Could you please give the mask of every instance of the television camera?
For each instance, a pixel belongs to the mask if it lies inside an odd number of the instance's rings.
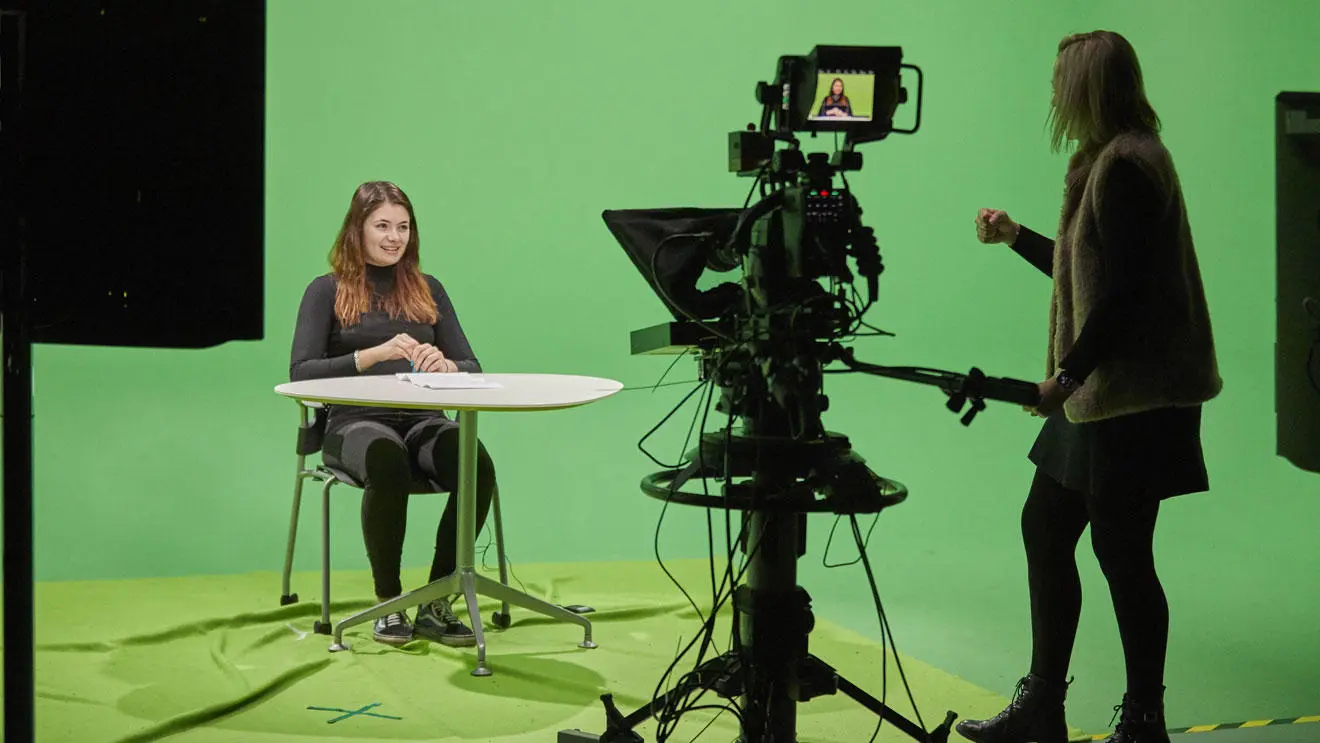
[[[841,433],[826,431],[820,417],[830,404],[824,390],[824,374],[840,371],[864,372],[940,387],[948,396],[948,407],[968,426],[989,399],[1034,406],[1039,400],[1035,383],[987,376],[976,368],[965,374],[915,367],[889,367],[861,362],[843,342],[868,327],[861,318],[876,300],[883,265],[875,233],[860,220],[863,211],[847,184],[847,174],[863,168],[857,145],[919,131],[923,81],[920,68],[903,62],[900,47],[818,46],[807,56],[781,56],[774,83],[759,82],[755,96],[762,107],[761,124],[728,134],[729,171],[753,180],[762,198],[739,209],[683,208],[605,211],[604,222],[673,317],[673,321],[631,333],[632,354],[698,353],[702,378],[721,389],[717,410],[727,415],[728,424],[717,432],[703,433],[684,466],[651,474],[641,481],[644,493],[664,501],[739,512],[743,518],[738,543],[745,556],[746,583],[732,588],[734,647],[687,674],[673,689],[626,717],[605,694],[606,730],[600,734],[561,730],[559,741],[641,742],[634,728],[648,718],[665,719],[679,713],[674,700],[701,689],[738,702],[743,742],[795,742],[796,704],[841,691],[918,741],[944,742],[955,714],[929,733],[869,695],[807,650],[813,620],[808,593],[797,583],[796,560],[804,554],[807,513],[872,514],[906,500],[907,488],[870,470]],[[911,128],[896,128],[893,116],[910,99],[901,75],[906,69],[917,76],[916,111]],[[843,135],[843,145],[834,153],[803,153],[798,133]],[[740,279],[699,289],[706,275],[737,271]],[[864,301],[854,287],[859,275],[866,282]]]

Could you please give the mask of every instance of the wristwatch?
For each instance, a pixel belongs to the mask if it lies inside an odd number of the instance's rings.
[[[1066,371],[1060,370],[1055,378],[1060,387],[1069,392],[1075,391],[1081,384]]]

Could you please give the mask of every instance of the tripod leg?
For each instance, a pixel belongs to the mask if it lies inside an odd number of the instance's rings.
[[[738,668],[739,659],[735,653],[727,653],[705,662],[696,672],[695,679],[675,688],[625,717],[618,711],[611,694],[605,694],[600,697],[606,709],[607,728],[599,737],[579,730],[560,730],[559,737],[560,743],[581,743],[589,741],[593,743],[642,743],[643,739],[632,729],[652,718],[654,714],[666,708],[675,697],[688,694],[697,689],[714,690],[724,696],[720,691],[720,683]]]
[[[954,721],[957,717],[954,712],[948,710],[944,722],[928,733],[840,675],[837,679],[839,691],[856,701],[913,739],[925,743],[946,743]]]

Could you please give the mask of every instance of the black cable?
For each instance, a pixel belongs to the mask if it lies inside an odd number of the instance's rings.
[[[654,386],[651,387],[652,391],[664,385],[664,380],[677,364],[680,361],[691,353],[691,349],[685,349],[681,354],[677,355],[673,361],[669,365]]]
[[[895,663],[908,698],[917,719],[918,726],[925,731],[925,724],[914,699],[902,665],[901,660],[878,590],[868,556],[863,546],[863,541],[855,515],[850,515],[850,521],[855,541],[858,547],[881,625],[882,638],[882,685],[881,704],[885,705],[887,694],[887,657],[884,649],[887,641],[889,647],[893,648],[895,655]],[[871,738],[874,741],[884,720],[881,718]]]
[[[498,566],[492,568],[487,563],[487,555],[490,549],[494,546],[493,542],[493,538],[489,536],[489,531],[483,528],[483,533],[488,533],[486,545],[478,547],[481,555],[481,568],[487,572],[497,572]],[[516,575],[513,569],[514,562],[510,559],[506,549],[505,554],[506,568],[509,576],[515,580],[524,593],[530,593],[526,587]]]
[[[762,541],[758,540],[744,555],[737,574],[730,590],[732,596],[742,576],[749,569],[752,560],[761,547]],[[754,512],[750,517],[748,511],[741,513],[742,523],[737,546],[746,545],[747,534]],[[750,664],[740,663],[742,689],[751,689]],[[752,472],[761,472],[764,448],[759,445],[754,449]],[[758,396],[757,405],[757,418],[763,417],[764,413],[765,400],[764,396]],[[741,623],[735,621],[733,631],[741,642]],[[734,551],[730,550],[730,562],[732,563]],[[744,389],[745,393],[750,394],[751,390]]]
[[[706,403],[703,407],[702,420],[698,429],[697,462],[699,477],[702,484],[703,494],[706,498],[710,498],[706,469],[704,439],[710,408],[710,399],[713,395],[716,386],[712,380]],[[706,508],[706,516],[708,537],[709,561],[712,596],[712,607],[719,597],[715,573],[715,552],[713,526],[713,519],[710,509]],[[698,666],[703,660],[707,642],[703,642],[702,648],[698,655]],[[714,624],[707,636],[707,641],[712,645],[714,644]],[[718,654],[718,645],[715,649]]]
[[[668,569],[659,553],[659,536],[663,521],[675,490],[671,482],[670,490],[664,502],[660,516],[657,522],[653,545],[655,557],[662,570],[673,584],[677,587],[694,609],[698,617],[703,620],[703,628],[708,621],[687,591]],[[687,650],[685,650],[676,657],[659,680],[653,698],[659,698],[661,688]],[[700,410],[694,412],[693,419],[683,446],[683,452],[687,451],[688,443],[691,438],[692,430],[696,425]],[[680,408],[697,391],[709,388],[711,382],[707,381],[695,388],[679,403]],[[664,722],[662,713],[653,710],[652,717],[662,728]],[[663,419],[651,432],[652,433],[664,423]],[[677,407],[666,416],[665,420],[672,416]],[[708,398],[703,398],[703,402],[709,404]]]
[[[746,530],[747,519],[743,516],[738,541],[733,541],[731,533],[731,510],[727,506],[724,510],[725,518],[726,555],[726,567],[722,585],[735,585],[733,568],[736,551],[740,545]],[[732,404],[730,404],[725,429],[725,437],[723,469],[724,479],[724,490],[727,495],[732,485],[732,431],[735,417]],[[740,635],[736,603],[730,630],[730,648],[740,647]]]
[[[837,526],[842,518],[842,515],[837,515],[833,525],[830,530],[822,559],[823,568],[833,568],[846,567],[855,565],[861,560],[861,556],[848,563],[828,564],[828,557],[830,546]],[[879,518],[879,513],[876,513],[871,526],[868,529],[866,537],[862,547],[864,551],[874,530]]]
[[[745,539],[748,522],[744,521],[737,540],[732,541],[729,509],[726,508],[726,570],[720,585],[715,591],[715,609],[710,616],[710,621],[703,627],[702,638],[712,636],[720,609],[733,598],[738,584],[747,567],[745,566],[734,576],[733,569],[735,552]],[[690,691],[676,705],[671,704],[667,714],[676,726],[683,714],[691,710],[710,689],[702,688],[693,699]],[[726,489],[732,483],[730,457],[734,414],[731,407],[725,431],[724,466],[723,470]],[[703,651],[699,656],[692,671],[681,677],[678,685],[681,689],[691,676],[697,674],[704,661],[704,642]],[[740,639],[736,607],[731,630],[731,646],[736,648]],[[741,708],[736,701],[730,701],[742,724]],[[745,689],[747,682],[747,667],[740,664]],[[696,642],[695,637],[683,654],[687,653]],[[757,550],[754,546],[752,554]]]
[[[726,508],[726,545],[728,549],[728,560],[724,578],[729,589],[726,594],[722,587],[713,591],[716,601],[700,632],[688,644],[676,657],[657,687],[657,693],[677,665],[698,642],[702,642],[702,649],[695,668],[700,669],[708,643],[720,610],[734,595],[737,587],[750,565],[760,544],[754,545],[734,576],[735,552],[745,539],[749,523],[745,517],[737,542],[730,541],[731,517]],[[680,676],[675,688],[683,693],[671,699],[657,719],[661,729],[657,741],[665,741],[683,714],[697,708],[696,704],[709,689],[702,687],[693,699],[693,676],[699,678],[698,669]],[[732,482],[732,469],[730,465],[733,413],[731,408],[725,434],[726,444],[724,448],[725,464],[723,471],[726,486]],[[697,458],[700,471],[705,474],[704,451],[699,446]],[[703,419],[700,429],[703,436],[709,411],[708,404],[703,407]],[[739,629],[735,611],[732,633],[736,647]],[[759,467],[763,448],[758,446],[755,455],[755,466]],[[740,669],[744,676],[744,688],[746,688],[748,668],[740,663]],[[861,542],[863,551],[869,542],[870,530],[866,539]],[[703,491],[709,496],[708,485],[703,477]],[[708,522],[708,540],[713,541]],[[697,682],[694,687],[701,688]]]
[[[677,664],[692,648],[696,644],[700,634],[699,632],[678,655],[668,669],[657,686],[653,699],[660,697],[659,690],[665,680]],[[732,589],[726,594],[722,594],[720,602],[714,607],[708,616],[702,630],[703,632],[709,631],[718,616],[720,610],[727,601],[732,598],[733,594]],[[735,584],[741,581],[743,575],[746,571],[750,562],[760,547],[760,541],[752,547],[751,551],[747,557],[747,561],[734,578]],[[680,709],[671,713],[674,723],[687,710],[685,709]],[[687,679],[687,677],[696,673],[695,670],[684,675],[681,680]],[[657,719],[657,722],[663,727],[667,720],[663,719]],[[709,689],[703,689],[697,697],[698,700]],[[741,709],[737,704],[738,703],[730,701],[741,713]],[[661,741],[660,733],[657,733],[657,741]],[[657,718],[658,714],[653,711],[653,718]],[[746,524],[744,524],[744,535],[746,530]],[[667,738],[668,733],[664,734]]]
[[[855,281],[850,286],[853,297],[852,303],[855,319],[854,325],[850,330],[849,336],[863,335],[868,336],[894,336],[895,334],[889,331],[885,331],[869,324],[862,319],[867,312],[874,306],[874,302],[868,298],[863,305],[859,292],[856,288]],[[861,326],[870,329],[873,333],[860,334],[855,330]]]
[[[708,543],[710,558],[710,568],[712,595],[712,610],[709,621],[703,622],[703,628],[694,639],[701,638],[701,644],[694,668],[699,669],[704,662],[707,649],[714,645],[714,629],[718,614],[718,607],[724,603],[720,600],[721,588],[717,586],[715,578],[713,522],[709,509],[707,509]],[[697,461],[698,476],[702,483],[704,496],[709,497],[703,441],[709,413],[710,401],[716,386],[712,383],[708,389],[709,393],[703,403],[701,424],[698,430]],[[676,724],[679,717],[691,708],[689,704],[672,712]],[[680,656],[666,673],[666,678],[682,656]],[[680,678],[680,687],[684,681],[694,671]],[[706,691],[702,691],[692,703],[700,699]]]
[[[722,595],[720,603],[714,608],[708,618],[705,626],[703,626],[703,631],[709,631],[719,613],[719,609],[733,596],[732,590],[726,595]],[[671,713],[673,723],[676,724],[681,715],[692,709],[691,705],[700,699],[709,689],[702,689],[693,702]],[[694,637],[671,665],[670,670],[676,665],[678,660],[685,656],[697,642],[697,637]],[[689,676],[696,675],[697,671],[695,669],[680,677],[679,689],[686,683]],[[741,715],[742,711],[740,706],[734,701],[730,700],[735,710]],[[735,582],[740,581],[747,567],[744,567],[735,578]],[[749,559],[759,548],[759,542],[752,549]],[[657,739],[658,743],[664,740],[658,732]],[[665,732],[664,737],[669,735]],[[663,724],[664,721],[657,721]],[[657,696],[659,696],[657,687]]]
[[[656,528],[654,540],[654,550],[656,558],[662,570],[673,584],[681,591],[693,608],[704,627],[707,623],[707,618],[697,606],[691,596],[665,565],[659,553],[659,536],[661,527],[674,493],[678,489],[671,479],[669,490],[666,496]],[[677,656],[658,681],[653,698],[659,697],[661,688],[672,673],[687,650],[686,649]],[[700,409],[693,415],[693,420],[683,447],[686,453],[688,443],[691,438],[692,430],[696,425]],[[712,384],[708,381],[701,385],[701,389],[709,390]],[[703,407],[707,407],[709,403],[708,398],[703,398]],[[663,722],[657,718],[657,723]],[[712,610],[712,619],[715,610]]]
[[[653,435],[675,414],[683,407],[692,396],[705,387],[706,383],[702,382],[696,386],[651,429],[639,440],[638,445],[639,450],[658,466],[664,469],[676,469],[686,466],[686,463],[681,461],[681,454],[679,464],[669,465],[661,462],[652,455],[644,446],[645,442]],[[686,453],[686,447],[683,452]]]
[[[724,602],[721,598],[724,594],[725,586],[729,586],[729,598],[732,598],[736,585],[732,570],[733,552],[735,548],[731,541],[731,527],[729,509],[725,508],[726,566],[723,580],[717,585],[714,569],[714,544],[712,516],[707,508],[708,543],[710,555],[711,583],[713,601],[712,606],[722,606]],[[731,437],[733,420],[733,411],[730,405],[729,416],[725,430],[725,444],[722,470],[726,494],[732,482],[730,463]],[[715,621],[711,621],[704,633],[702,645],[694,665],[698,668],[704,663],[706,647],[714,644]],[[699,448],[698,465],[701,471],[705,473],[704,449]],[[707,478],[702,477],[703,495],[710,497]],[[710,412],[707,406],[700,429],[703,438],[706,426],[706,416]],[[693,708],[686,706],[679,711],[680,716]],[[731,632],[731,651],[736,639],[735,633]],[[702,690],[693,703],[699,700],[706,690]],[[712,620],[718,619],[718,613],[712,613]],[[720,654],[716,646],[717,655]]]
[[[657,741],[661,743],[670,735],[672,726],[677,725],[683,714],[690,710],[711,688],[701,688],[694,699],[685,703],[679,703],[691,695],[693,686],[700,687],[700,663],[694,669],[683,674],[676,684],[676,690],[685,690],[685,696],[679,699],[670,699],[658,716],[653,714],[658,724]],[[729,597],[725,596],[708,617],[701,630],[677,656],[671,665],[669,671],[690,651],[702,634],[710,630],[724,602]],[[730,700],[730,704],[741,716],[742,710],[736,701]],[[659,690],[660,683],[657,687],[654,698],[661,696]]]
[[[654,537],[653,546],[656,559],[662,570],[683,594],[699,617],[704,619],[704,616],[690,595],[674,577],[665,565],[659,553],[659,536],[665,515],[671,501],[674,490],[671,482],[671,487],[662,507],[661,513],[658,519]],[[683,449],[686,453],[688,443],[691,437],[692,429],[696,424],[697,415],[694,413],[692,424],[685,439]],[[709,387],[708,383],[703,383],[699,389]]]
[[[660,384],[637,386],[625,386],[620,389],[619,392],[644,391],[654,391],[660,388],[665,387],[678,386],[690,384],[698,384],[702,380],[694,379],[677,381]]]
[[[700,705],[702,706],[693,707],[691,711],[706,709],[718,709],[719,713],[714,716],[691,740],[690,743],[694,743],[702,735],[715,723],[724,712],[728,711],[732,711],[739,721],[740,727],[742,726],[742,713],[732,710],[728,706],[712,705]]]
[[[770,167],[768,162],[759,169],[745,200],[743,207],[744,211],[750,206],[752,196],[756,193],[758,184],[761,184],[766,170]]]
[[[703,440],[709,413],[710,403],[716,386],[712,383],[707,386],[707,393],[701,408],[702,412],[701,419],[697,434],[697,478],[701,481],[704,495],[710,497],[707,482]],[[709,558],[712,594],[712,607],[719,599],[715,580],[713,523],[709,509],[706,509],[708,534]],[[707,646],[714,643],[712,623],[711,630],[704,635],[701,649],[698,654],[697,665],[701,663],[704,658]]]
[[[494,546],[493,537],[488,529],[483,529],[482,533],[486,536],[486,543],[477,546],[481,559],[481,567],[487,572],[496,571],[487,563],[489,550]],[[643,388],[624,388],[625,390],[636,389],[656,389],[661,386],[670,386],[682,384],[696,384],[696,381],[673,382],[666,385],[662,385],[663,380],[679,361],[692,352],[686,351],[677,356],[662,375],[656,385]],[[648,452],[642,446],[647,438],[651,435],[671,417],[700,387],[696,387],[668,415],[639,442],[639,448],[650,457]],[[505,562],[508,573],[526,593],[526,588],[513,570],[513,562],[505,551]],[[667,466],[652,457],[652,461],[662,467]]]

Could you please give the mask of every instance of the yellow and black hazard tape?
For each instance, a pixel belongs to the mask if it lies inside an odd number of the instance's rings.
[[[1271,726],[1311,723],[1320,722],[1320,715],[1302,717],[1249,721],[1243,722],[1200,725],[1183,728],[1170,728],[1167,732],[1171,734],[1196,733],[1224,730],[1255,728]],[[1079,739],[1092,741],[1105,739],[1111,733],[1103,733],[1089,736]]]

